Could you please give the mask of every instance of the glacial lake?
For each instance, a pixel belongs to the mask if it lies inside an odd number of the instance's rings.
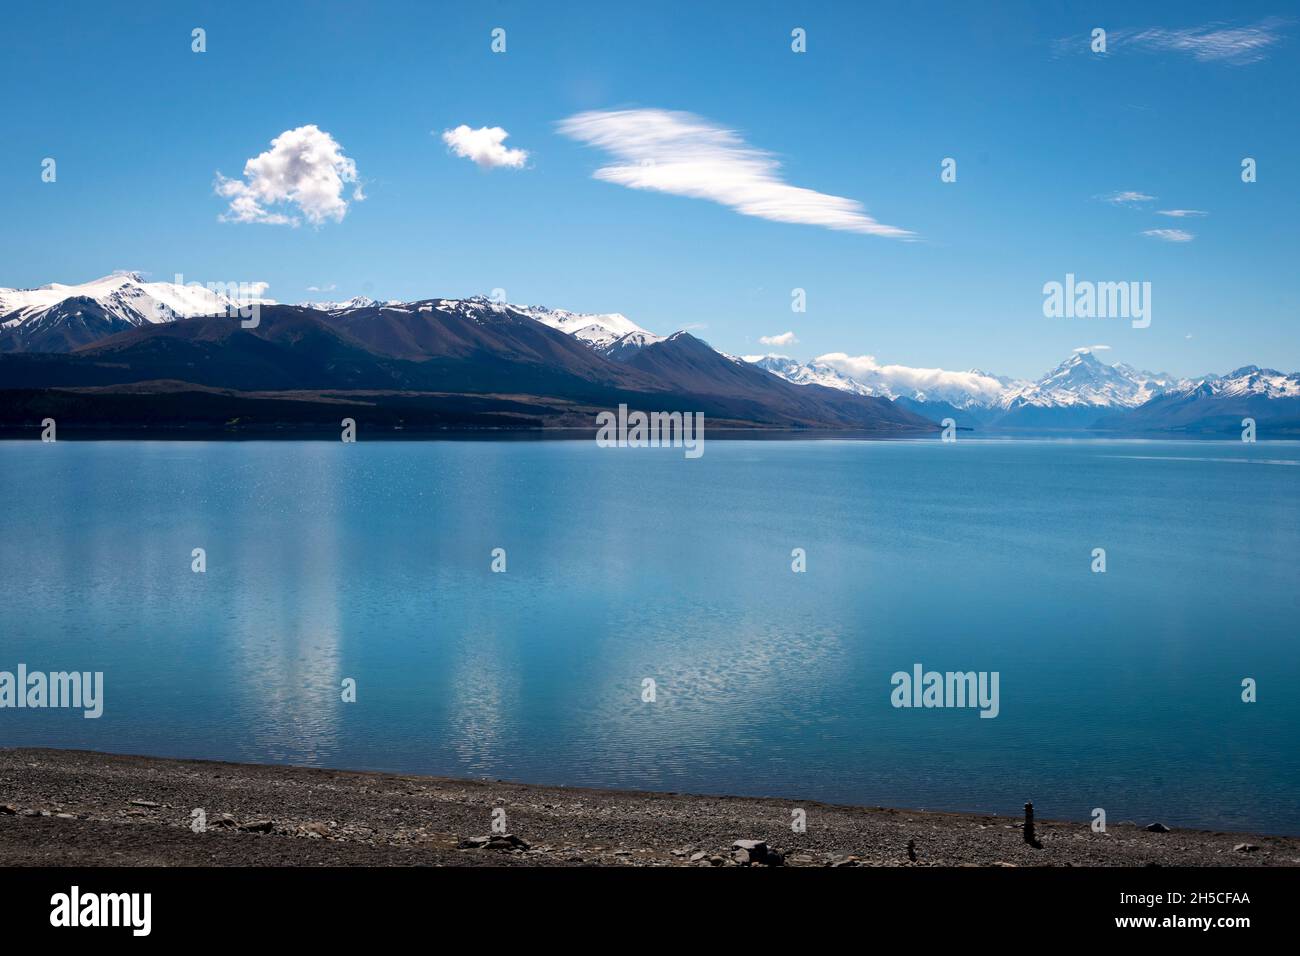
[[[0,744],[508,779],[536,783],[747,795],[1015,815],[1032,799],[1039,817],[1088,820],[1097,806],[1113,821],[1300,834],[1300,444],[1144,441],[708,441],[702,458],[687,461],[680,449],[600,449],[591,441],[364,441],[356,442],[0,442],[0,671],[103,671],[104,715],[86,720],[80,710],[0,709]],[[987,720],[973,707],[895,708],[891,674],[925,670],[999,674],[998,716]],[[495,548],[505,549],[506,573],[491,571]],[[193,549],[205,549],[206,572],[192,571]],[[1255,680],[1257,701],[1243,702],[1243,679]],[[806,553],[806,572],[792,572],[793,549]],[[356,702],[341,700],[346,678],[356,680]],[[1093,573],[1096,548],[1105,548],[1106,573]]]

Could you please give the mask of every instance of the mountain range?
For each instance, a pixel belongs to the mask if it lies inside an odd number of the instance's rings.
[[[258,430],[336,425],[344,407],[391,430],[491,428],[591,427],[596,412],[622,402],[648,410],[703,411],[714,428],[836,429],[891,434],[930,434],[945,417],[975,431],[1088,431],[1221,436],[1239,433],[1242,417],[1254,417],[1263,434],[1300,435],[1300,376],[1250,366],[1222,375],[1182,378],[1102,362],[1089,350],[1079,350],[1037,380],[1014,379],[978,370],[911,377],[835,354],[808,363],[777,355],[736,357],[717,351],[687,331],[658,336],[618,313],[593,314],[499,302],[480,296],[407,302],[366,298],[293,305],[119,273],[79,285],[53,284],[29,290],[0,289],[0,428],[29,427],[57,406],[66,421],[100,429],[141,427]],[[244,329],[231,312],[256,301],[258,326]]]
[[[793,383],[819,385],[865,396],[884,397],[935,420],[948,417],[984,430],[1009,431],[1021,430],[1174,431],[1209,434],[1240,431],[1242,418],[1250,416],[1291,433],[1300,419],[1300,373],[1288,374],[1251,365],[1220,375],[1185,378],[1141,370],[1125,364],[1107,365],[1090,350],[1079,350],[1036,380],[1019,380],[975,370],[951,377],[937,385],[901,385],[884,370],[869,369],[855,376],[837,368],[835,357],[804,363],[780,355],[748,356],[747,360]]]
[[[78,286],[49,286],[34,290],[0,290],[0,428],[31,428],[47,415],[76,428],[178,428],[257,431],[336,427],[343,416],[377,425],[380,430],[594,428],[596,413],[623,403],[646,411],[702,411],[712,428],[833,429],[904,435],[933,433],[935,423],[889,400],[794,384],[708,346],[685,331],[659,338],[617,314],[593,315],[498,303],[482,297],[380,303],[374,300],[288,305],[260,302],[257,325],[247,328],[227,313],[235,301],[125,273]]]

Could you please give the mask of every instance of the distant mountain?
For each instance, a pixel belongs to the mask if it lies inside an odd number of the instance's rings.
[[[995,404],[1012,411],[1026,406],[1063,408],[1082,406],[1106,408],[1138,406],[1178,383],[1171,376],[1137,370],[1127,365],[1105,365],[1090,352],[1076,352],[1036,382],[1011,384]]]
[[[963,428],[970,427],[983,428],[1002,414],[1001,410],[972,404],[960,407],[945,401],[920,401],[904,396],[894,399],[895,404],[906,409],[936,422],[941,422],[947,418],[951,418]]]
[[[1300,373],[1285,373],[1252,365],[1240,368],[1221,376],[1210,376],[1197,383],[1189,383],[1171,391],[1171,396],[1199,391],[1208,396],[1221,399],[1244,397],[1263,397],[1271,399],[1300,397]]]
[[[1255,419],[1258,435],[1300,437],[1300,373],[1286,373],[1249,365],[1221,376],[1211,376],[1170,389],[1137,407],[1100,416],[1093,425],[1100,430],[1131,432],[1170,432],[1211,437],[1237,437],[1241,434],[1243,418]]]
[[[0,352],[65,352],[130,328],[170,322],[180,318],[225,313],[241,304],[225,294],[196,286],[162,282],[148,282],[136,272],[111,275],[80,285],[51,284],[34,289],[0,289]]]
[[[1035,381],[1016,380],[978,371],[955,377],[941,388],[900,388],[878,372],[863,379],[851,377],[824,362],[803,363],[781,356],[750,357],[749,361],[795,384],[813,383],[858,394],[886,395],[900,406],[937,422],[950,417],[959,423],[987,430],[1117,430],[1131,432],[1177,430],[1209,434],[1239,431],[1241,417],[1255,417],[1260,424],[1267,422],[1276,433],[1289,430],[1295,416],[1289,403],[1300,398],[1300,373],[1287,374],[1251,366],[1220,376],[1186,379],[1140,370],[1126,364],[1106,365],[1089,352],[1081,350]],[[987,391],[961,387],[972,376],[982,387],[993,381],[998,387]]]
[[[750,358],[753,363],[797,384],[815,383],[860,394],[875,395],[960,410],[971,408],[1012,411],[1028,406],[1043,408],[1136,406],[1176,383],[1170,376],[1139,371],[1125,365],[1107,366],[1089,352],[1077,352],[1036,381],[1016,380],[977,370],[949,377],[947,381],[926,381],[923,385],[902,386],[882,368],[853,378],[825,362],[801,363],[787,357],[772,355]]]
[[[854,393],[917,403],[927,403],[961,408],[984,404],[989,397],[1000,395],[1005,386],[1012,384],[1011,379],[998,379],[981,372],[974,371],[944,378],[937,374],[923,377],[923,384],[905,385],[890,375],[890,368],[880,368],[849,374],[837,368],[828,360],[817,360],[805,364],[782,355],[747,356],[746,360],[793,382],[801,384],[817,384]]]
[[[996,402],[987,406],[991,411],[1000,410],[1000,414],[986,416],[986,423],[1001,429],[1028,428],[1054,429],[1065,428],[1090,428],[1106,412],[1137,407],[1180,383],[1168,374],[1141,371],[1126,365],[1108,365],[1099,361],[1091,352],[1077,352],[1035,382],[1010,384]]]

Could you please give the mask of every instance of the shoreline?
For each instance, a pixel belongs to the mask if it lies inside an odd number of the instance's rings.
[[[1019,811],[1013,816],[846,806],[799,800],[559,787],[399,774],[122,755],[41,748],[0,748],[0,864],[11,866],[295,866],[328,865],[407,866],[732,866],[765,863],[798,866],[1300,866],[1300,838],[1181,829],[1149,833],[1146,821],[1110,823],[1106,833],[1093,833],[1087,823],[1038,819],[1035,827],[1040,849],[1025,843]],[[506,837],[493,831],[495,811],[504,811]],[[805,812],[806,831],[793,831],[793,810]],[[760,841],[765,848],[736,851],[735,842]]]
[[[137,427],[80,428],[60,426],[58,442],[165,442],[182,443],[305,442],[339,443],[339,429],[331,425],[299,430],[288,428],[211,429],[200,427],[153,428]],[[1102,441],[1143,443],[1160,442],[1242,444],[1239,438],[1225,433],[1189,432],[1116,432],[1073,430],[978,430],[969,426],[957,426],[961,441],[1008,442],[1023,441],[1064,443]],[[594,441],[597,430],[562,427],[536,428],[482,428],[392,429],[366,433],[357,443],[387,443],[459,441],[515,442]],[[856,429],[722,428],[709,428],[705,441],[807,441],[934,442],[938,429],[931,431],[901,432],[878,432]],[[0,442],[41,442],[39,426],[10,427],[0,422]],[[1262,440],[1258,444],[1300,443],[1300,431]]]

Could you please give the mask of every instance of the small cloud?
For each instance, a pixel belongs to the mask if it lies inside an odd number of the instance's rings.
[[[1235,65],[1242,65],[1262,61],[1274,46],[1282,40],[1282,29],[1290,22],[1280,18],[1268,18],[1250,26],[1228,27],[1216,22],[1197,27],[1178,29],[1156,28],[1114,31],[1109,35],[1110,41],[1118,46],[1129,46],[1152,51],[1185,53],[1200,61],[1219,61]]]
[[[246,162],[242,180],[226,178],[218,171],[215,189],[217,194],[230,200],[229,210],[218,219],[229,222],[299,225],[297,216],[269,211],[267,207],[279,204],[294,206],[316,227],[328,220],[341,222],[348,210],[348,200],[342,198],[345,184],[357,184],[357,167],[352,159],[343,155],[343,148],[330,134],[311,124],[283,132],[273,140],[269,150]],[[351,198],[357,202],[365,199],[358,184]]]
[[[790,185],[782,179],[779,161],[767,152],[749,145],[737,133],[690,113],[657,109],[633,109],[617,111],[589,111],[572,116],[557,124],[562,135],[609,152],[617,162],[597,169],[594,178],[633,189],[656,191],[719,203],[742,214],[778,222],[816,225],[831,229],[902,239],[915,237],[911,231],[878,222],[855,200]]]
[[[1107,30],[1108,50],[1102,56],[1109,56],[1130,49],[1140,53],[1164,52],[1183,53],[1200,62],[1218,62],[1234,65],[1245,65],[1263,60],[1284,38],[1284,30],[1293,22],[1287,18],[1271,17],[1249,26],[1228,26],[1217,22],[1195,27],[1172,29],[1159,27],[1118,29]],[[1057,39],[1053,44],[1056,55],[1100,55],[1092,51],[1091,38],[1091,34]]]
[[[332,283],[326,286],[313,286],[307,287],[306,291],[317,293],[326,292],[333,292],[336,288],[336,284]]]
[[[1191,340],[1194,336],[1190,333],[1185,335],[1185,339],[1187,340]]]
[[[1202,217],[1208,215],[1206,211],[1190,209],[1172,209],[1168,210],[1157,210],[1158,214],[1170,217],[1180,218],[1195,217]]]
[[[709,325],[706,323],[693,323],[681,327],[681,331],[691,331],[707,329]]]
[[[1128,190],[1097,197],[1104,201],[1115,205],[1132,206],[1154,201],[1157,197],[1136,191]]]
[[[1194,234],[1181,229],[1152,229],[1143,231],[1143,235],[1165,241],[1182,243],[1191,241],[1195,238]]]
[[[797,343],[796,334],[792,331],[786,332],[772,336],[759,336],[759,343],[768,346],[783,347]]]
[[[503,143],[509,134],[501,127],[482,127],[474,130],[463,124],[453,129],[442,131],[441,138],[451,151],[459,157],[469,159],[482,168],[488,169],[501,167],[518,169],[524,166],[528,157],[527,150],[506,148]]]
[[[1096,351],[1101,351],[1110,350],[1111,346],[1104,344],[1100,344],[1096,345],[1078,347],[1072,350],[1076,353],[1090,353]]]

